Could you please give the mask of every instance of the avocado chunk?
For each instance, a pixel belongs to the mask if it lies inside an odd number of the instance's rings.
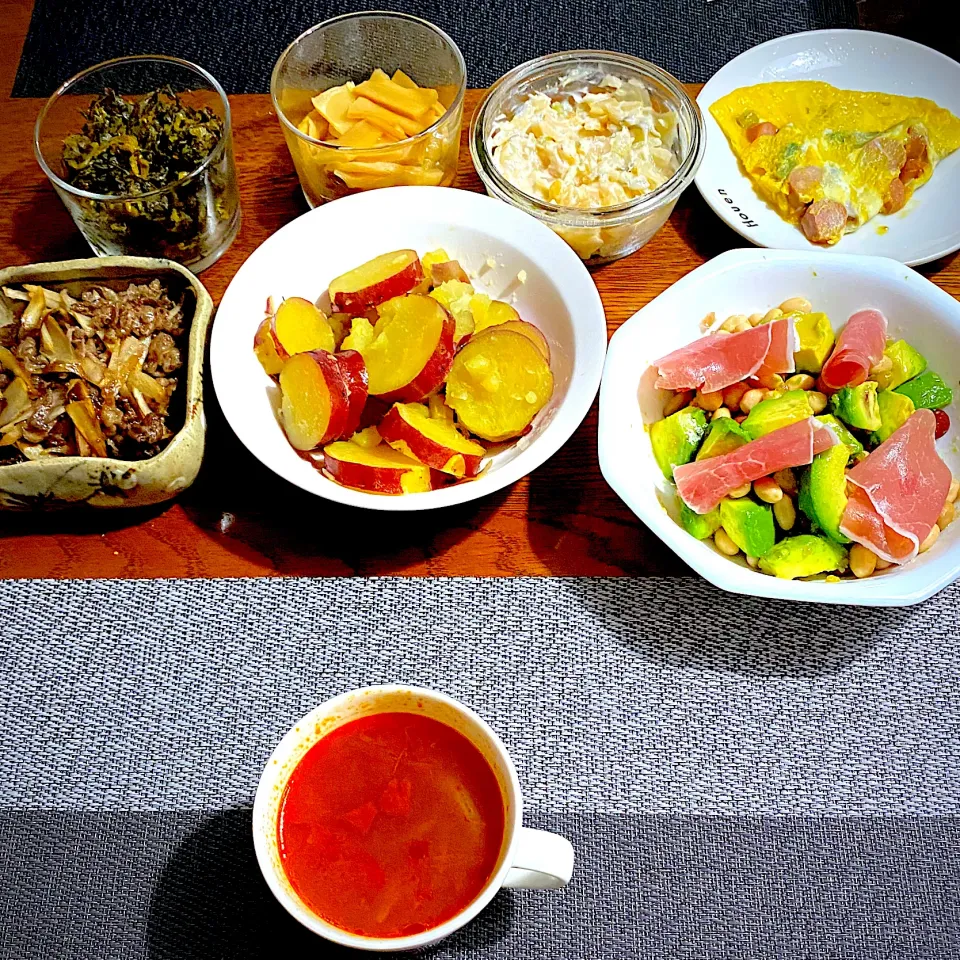
[[[783,539],[759,559],[759,567],[764,572],[783,579],[794,579],[834,571],[843,572],[848,566],[847,549],[825,538],[809,534],[805,534]]]
[[[813,312],[799,315],[796,321],[797,347],[794,356],[796,370],[813,374],[820,372],[834,345],[835,338],[831,323],[826,313]]]
[[[850,542],[838,529],[847,504],[846,487],[846,467],[850,453],[842,443],[816,456],[808,470],[802,475],[798,505],[811,522],[815,531],[819,531],[835,542],[845,544]]]
[[[858,429],[871,430],[880,430],[881,423],[877,395],[877,383],[873,381],[866,381],[855,387],[844,387],[831,397],[831,406],[835,415],[850,426]]]
[[[771,549],[775,541],[775,531],[772,510],[770,506],[758,504],[747,497],[735,499],[723,499],[719,505],[720,523],[733,542],[749,556],[759,557]]]
[[[687,407],[668,417],[652,424],[650,428],[650,437],[655,459],[667,479],[672,480],[674,467],[692,461],[707,428],[706,416],[703,410],[693,407]]]
[[[715,509],[705,514],[697,514],[681,501],[680,512],[680,519],[682,527],[699,541],[712,536],[721,524],[719,510]]]
[[[948,406],[953,402],[953,392],[938,374],[932,371],[928,371],[896,387],[895,392],[910,399],[916,408],[936,409]]]
[[[736,421],[729,417],[725,417],[711,422],[709,431],[696,457],[697,461],[729,453],[748,442],[750,438]]]
[[[790,390],[778,397],[763,400],[756,404],[740,425],[750,441],[798,421],[804,420],[813,415],[807,392],[802,390]]]
[[[889,358],[892,362],[892,368],[875,376],[880,390],[893,389],[922,373],[926,369],[927,361],[918,351],[903,339],[890,343],[884,350],[884,356]]]
[[[818,421],[832,428],[839,442],[843,444],[849,448],[849,455],[852,457],[858,457],[864,453],[864,448],[862,443],[849,430],[841,421],[831,414],[824,414],[816,417]]]
[[[904,424],[915,411],[914,403],[909,397],[898,393],[892,390],[881,390],[877,397],[881,421],[881,425],[879,429],[871,433],[870,438],[871,444],[878,445],[882,443]]]

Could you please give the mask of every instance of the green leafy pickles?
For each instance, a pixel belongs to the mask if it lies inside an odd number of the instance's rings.
[[[190,266],[220,251],[226,236],[236,229],[239,205],[229,132],[223,119],[208,107],[193,108],[167,85],[134,100],[107,89],[90,103],[84,114],[83,130],[64,139],[62,156],[65,181],[75,188],[100,197],[78,197],[76,202],[82,230],[98,252],[165,256]]]

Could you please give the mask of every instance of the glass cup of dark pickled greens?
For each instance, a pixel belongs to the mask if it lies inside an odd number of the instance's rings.
[[[154,55],[119,58],[91,67],[64,83],[48,100],[36,121],[34,143],[36,158],[93,251],[100,256],[130,255],[169,258],[199,273],[217,260],[233,241],[240,227],[240,207],[233,151],[230,109],[226,94],[214,77],[201,67],[173,57]]]

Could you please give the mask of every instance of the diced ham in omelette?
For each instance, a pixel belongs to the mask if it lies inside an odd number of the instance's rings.
[[[674,351],[653,364],[659,374],[655,386],[661,389],[678,390],[700,389],[704,393],[722,390],[756,373],[763,363],[770,349],[772,340],[771,324],[764,324],[739,333],[729,334],[710,334]]]
[[[823,366],[820,376],[821,383],[827,390],[836,391],[848,386],[856,386],[865,381],[871,368],[882,359],[886,343],[887,321],[883,314],[875,309],[865,309],[852,315],[841,333],[830,357]]]
[[[768,476],[778,470],[809,464],[815,455],[835,446],[837,440],[831,429],[810,417],[767,434],[743,445],[730,453],[677,466],[674,470],[674,478],[679,495],[689,508],[700,515],[710,512],[732,491],[746,483]]]
[[[902,426],[847,474],[848,482],[856,487],[850,496],[840,524],[841,532],[891,563],[902,564],[914,558],[940,515],[952,481],[952,473],[935,449],[936,416],[929,409],[919,409]]]
[[[793,373],[795,369],[794,355],[798,347],[794,317],[784,317],[767,324],[771,329],[771,343],[764,361],[754,375],[758,379],[763,382],[774,374],[786,374]]]

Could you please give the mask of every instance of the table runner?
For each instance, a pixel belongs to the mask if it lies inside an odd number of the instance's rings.
[[[124,0],[37,0],[14,87],[14,96],[44,96],[77,71],[102,60],[135,52],[176,54],[208,67],[230,93],[268,92],[271,67],[285,46],[306,28],[330,17],[360,9],[397,9],[427,18],[449,32],[466,56],[469,86],[488,86],[510,68],[530,58],[560,50],[593,47],[623,51],[652,60],[687,82],[703,82],[735,55],[763,41],[801,30],[857,26],[856,0],[807,0],[786,4],[773,0],[611,0],[599,4],[590,0],[507,0],[452,4],[437,0],[385,0],[372,3],[353,0],[252,0],[226,5],[216,0],[147,0],[133,4]]]
[[[955,693],[960,666],[960,586],[904,611],[816,607],[732,597],[696,579],[519,579],[6,582],[0,585],[0,613],[6,628],[0,692],[0,840],[4,853],[0,874],[0,955],[7,957],[268,957],[280,936],[315,952],[319,947],[272,900],[257,871],[250,844],[250,806],[262,763],[288,725],[323,699],[356,685],[399,680],[439,688],[478,709],[503,737],[516,760],[531,823],[569,835],[579,856],[572,885],[564,892],[504,892],[480,919],[434,952],[437,957],[743,958],[747,959],[955,957],[960,939],[960,710]]]

